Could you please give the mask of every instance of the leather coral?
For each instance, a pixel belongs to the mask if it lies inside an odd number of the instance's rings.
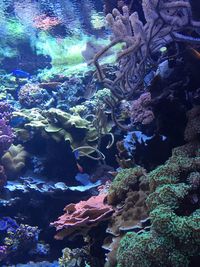
[[[55,226],[57,231],[59,231],[55,236],[56,239],[61,240],[65,237],[73,234],[74,235],[77,233],[85,233],[93,227],[97,225],[101,222],[109,219],[113,211],[113,207],[105,203],[105,199],[107,195],[106,193],[101,193],[97,196],[93,196],[85,201],[81,201],[76,204],[71,203],[64,208],[65,214],[59,217],[57,221],[50,224],[53,226]]]

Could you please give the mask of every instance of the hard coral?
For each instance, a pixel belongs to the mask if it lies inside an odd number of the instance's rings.
[[[130,116],[132,124],[138,123],[147,124],[151,123],[154,119],[154,115],[150,107],[151,101],[151,94],[149,93],[143,93],[138,99],[133,101],[130,110]]]
[[[50,97],[47,91],[39,86],[38,84],[28,83],[21,87],[18,94],[19,101],[22,106],[26,108],[40,107],[44,107],[46,102],[47,101],[51,98]]]
[[[60,240],[67,236],[72,235],[76,233],[80,234],[88,231],[93,227],[97,225],[101,222],[109,219],[113,211],[112,207],[105,203],[106,193],[101,193],[98,195],[92,197],[85,201],[81,201],[77,204],[73,204],[73,203],[68,205],[64,208],[65,214],[58,218],[58,220],[50,224],[53,226],[55,226],[57,231],[59,231],[55,236],[55,238]]]
[[[0,101],[0,119],[4,119],[6,122],[10,122],[9,121],[11,118],[13,109],[11,105],[5,101]]]
[[[147,177],[144,169],[140,167],[136,167],[136,168],[122,170],[116,177],[110,187],[112,189],[108,192],[111,193],[110,198],[108,197],[112,204],[118,204],[120,198],[120,204],[115,206],[115,211],[110,221],[106,232],[112,235],[112,237],[108,248],[109,252],[107,255],[107,260],[106,267],[112,267],[116,266],[117,262],[116,255],[117,251],[116,247],[118,246],[121,239],[125,234],[128,231],[138,232],[143,230],[147,225],[149,215],[147,206],[145,202],[147,197],[149,193],[149,185]],[[118,175],[121,177],[117,188],[117,184],[115,180],[119,179]],[[113,190],[116,190],[116,195],[114,194]]]

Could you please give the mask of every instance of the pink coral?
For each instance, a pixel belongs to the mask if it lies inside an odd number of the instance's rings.
[[[64,208],[65,214],[59,217],[57,221],[50,224],[55,227],[59,232],[55,236],[56,239],[62,240],[66,236],[68,236],[77,232],[86,232],[96,225],[100,222],[107,220],[113,212],[113,207],[105,203],[105,199],[107,194],[102,192],[98,195],[92,197],[85,201],[81,201],[76,204],[71,203]]]
[[[46,30],[47,30],[55,26],[60,24],[61,22],[58,18],[54,17],[50,17],[44,14],[43,15],[37,16],[34,20],[34,26],[39,29]]]

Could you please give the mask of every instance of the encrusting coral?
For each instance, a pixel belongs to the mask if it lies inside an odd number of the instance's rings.
[[[185,267],[189,266],[191,258],[199,255],[200,247],[200,201],[199,197],[200,185],[200,156],[199,152],[200,144],[198,140],[198,127],[193,126],[199,116],[196,106],[193,110],[189,111],[188,116],[189,120],[185,131],[185,135],[190,142],[173,150],[172,155],[164,165],[160,166],[148,174],[150,186],[150,194],[147,199],[146,203],[150,212],[151,227],[150,232],[138,234],[131,232],[127,234],[121,241],[118,251],[117,259],[118,267],[124,267],[128,266],[141,267],[145,266],[149,267],[168,266]],[[196,114],[196,116],[191,116],[191,114]]]
[[[132,124],[141,123],[145,125],[151,123],[154,119],[154,115],[150,107],[149,107],[151,103],[151,94],[149,93],[143,93],[138,99],[133,101],[130,108],[130,116],[132,123]]]
[[[126,169],[121,169],[114,179],[109,189],[107,199],[109,204],[113,204],[120,203],[125,198],[128,191],[132,190],[136,190],[140,187],[138,187],[139,183],[141,177],[146,175],[145,169],[142,169],[144,168],[138,166],[138,167]]]
[[[148,210],[147,206],[145,202],[147,197],[149,193],[149,185],[146,170],[139,166],[134,168],[120,170],[114,179],[110,186],[108,193],[108,203],[114,205],[115,212],[113,214],[109,222],[106,232],[112,235],[109,239],[108,237],[106,241],[108,243],[106,247],[104,246],[109,252],[107,255],[106,267],[115,267],[117,263],[116,256],[117,251],[116,247],[120,245],[119,244],[121,239],[127,231],[131,231],[136,232],[143,230],[145,223],[148,219]]]

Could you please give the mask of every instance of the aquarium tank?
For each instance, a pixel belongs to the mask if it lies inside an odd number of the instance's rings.
[[[200,260],[200,0],[0,0],[0,266],[5,267],[198,267]]]

